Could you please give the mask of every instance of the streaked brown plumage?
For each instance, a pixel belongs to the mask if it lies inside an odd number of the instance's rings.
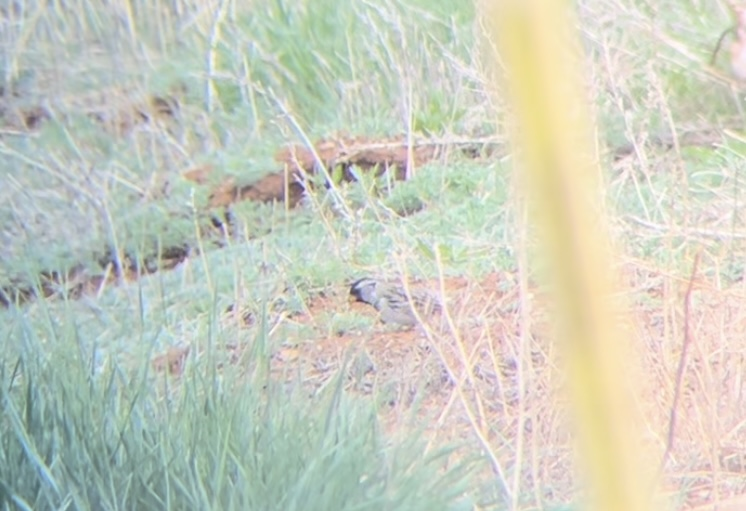
[[[379,312],[381,320],[386,323],[404,326],[413,326],[417,324],[417,318],[412,308],[413,304],[419,316],[424,317],[440,312],[442,306],[437,297],[426,289],[415,287],[409,287],[411,302],[408,297],[404,287],[395,283],[368,277],[364,277],[353,282],[350,289],[350,295],[360,302],[366,303],[372,306]]]

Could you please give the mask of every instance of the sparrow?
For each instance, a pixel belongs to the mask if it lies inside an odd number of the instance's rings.
[[[385,323],[411,327],[418,323],[413,307],[421,317],[429,316],[438,313],[443,309],[439,298],[425,288],[409,287],[410,297],[408,297],[404,287],[395,283],[369,277],[364,277],[352,282],[350,289],[350,296],[358,302],[362,302],[373,306],[379,313],[381,320]]]

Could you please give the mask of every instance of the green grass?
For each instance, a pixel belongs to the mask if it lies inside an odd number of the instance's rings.
[[[4,117],[0,126],[0,286],[39,286],[40,273],[80,267],[93,276],[102,272],[106,256],[149,260],[165,247],[188,246],[194,250],[186,265],[75,300],[39,300],[0,312],[0,509],[214,508],[219,509],[445,509],[502,508],[507,493],[470,444],[454,463],[445,445],[423,457],[418,429],[395,436],[384,433],[376,418],[382,403],[348,395],[335,384],[313,397],[292,386],[280,387],[266,375],[267,356],[285,343],[376,325],[347,312],[331,311],[315,326],[289,324],[271,332],[259,324],[247,333],[220,322],[226,308],[239,303],[270,322],[279,314],[302,311],[319,293],[345,292],[345,282],[364,273],[467,276],[477,283],[487,272],[516,269],[520,239],[520,169],[514,174],[514,157],[469,158],[455,150],[418,168],[413,180],[395,185],[363,175],[360,182],[314,191],[307,206],[290,212],[280,204],[243,203],[233,207],[234,229],[227,240],[214,230],[206,207],[211,186],[231,177],[246,185],[279,168],[272,156],[282,145],[344,134],[374,138],[407,134],[456,140],[490,137],[504,155],[509,111],[486,83],[490,70],[474,6],[467,2],[401,0],[336,2],[331,0],[207,4],[137,0],[109,7],[81,0],[61,4],[31,1],[4,22],[0,75],[6,112],[43,106],[50,117],[28,135]],[[706,65],[719,35],[731,22],[726,10],[676,2],[596,1],[579,3],[593,100],[597,108],[608,199],[624,254],[678,269],[687,267],[690,254],[701,247],[711,259],[726,257],[729,264],[702,269],[735,282],[742,274],[743,239],[721,235],[742,230],[741,197],[743,142],[724,135],[717,145],[684,146],[678,153],[652,142],[673,130],[741,131],[743,86],[727,82],[727,51],[720,54],[714,70]],[[100,121],[143,106],[151,95],[178,99],[175,116],[115,133]],[[554,480],[528,482],[525,468],[507,463],[508,480],[520,471],[512,492],[525,508],[562,501],[573,488],[553,488]],[[178,383],[151,371],[151,356],[179,343],[193,346],[186,373]],[[231,342],[253,346],[245,367],[219,367]],[[214,168],[210,186],[198,186],[180,177],[184,171],[207,163]],[[616,161],[608,154],[629,141],[638,145],[629,161]],[[499,431],[499,454],[514,462],[509,432]]]
[[[382,262],[380,251],[392,248],[392,228],[381,229],[380,216],[390,214],[384,203],[429,190],[417,199],[430,203],[447,196],[454,206],[449,216],[474,223],[479,205],[461,204],[463,186],[474,188],[483,171],[459,184],[441,167],[426,175],[430,182],[407,184],[391,199],[372,200],[363,192],[360,223],[346,224],[329,211],[288,213],[280,206],[244,204],[234,207],[235,231],[226,248],[218,249],[216,237],[208,235],[210,216],[204,210],[209,190],[184,181],[178,174],[204,162],[216,168],[213,184],[231,175],[247,183],[276,168],[271,156],[282,144],[300,139],[295,125],[314,138],[342,128],[349,133],[387,134],[405,131],[410,113],[416,126],[436,133],[452,129],[452,121],[469,122],[455,92],[466,80],[443,76],[454,92],[433,89],[423,96],[418,86],[430,74],[429,55],[436,49],[447,50],[455,58],[470,59],[470,7],[457,14],[443,5],[390,4],[382,10],[362,2],[277,2],[225,15],[215,39],[212,12],[188,11],[187,6],[131,2],[132,12],[114,12],[80,1],[76,18],[56,7],[30,3],[10,34],[12,43],[2,61],[6,89],[19,92],[12,106],[21,110],[42,102],[51,117],[33,137],[11,135],[1,140],[3,247],[0,281],[36,284],[41,271],[62,271],[81,264],[91,274],[101,273],[101,258],[111,252],[143,260],[165,247],[186,245],[206,252],[183,268],[76,301],[42,301],[2,313],[2,391],[0,507],[23,509],[210,508],[225,509],[469,509],[464,477],[474,464],[448,462],[449,450],[423,452],[424,444],[405,437],[395,443],[379,431],[376,403],[345,396],[337,383],[313,398],[270,381],[265,369],[271,348],[299,333],[260,327],[245,335],[220,323],[219,316],[249,285],[244,304],[259,317],[301,309],[311,294]],[[121,135],[105,131],[87,112],[106,117],[150,94],[169,94],[178,89],[180,108],[174,123],[140,127]],[[148,360],[169,346],[185,342],[200,353],[179,382],[154,373]],[[447,243],[465,266],[472,242],[450,236],[445,222],[432,216],[399,220],[403,235],[425,221],[437,227],[423,244]],[[232,366],[217,368],[225,358],[223,345],[252,342],[249,374]],[[341,249],[338,240],[352,236],[361,241],[351,252]],[[402,21],[416,16],[422,21],[401,31]],[[349,187],[343,193],[351,197],[363,188]],[[214,68],[205,68],[212,50]]]
[[[472,40],[470,24],[472,8],[452,13],[445,2],[423,7],[416,4],[392,4],[380,10],[364,2],[279,2],[254,7],[243,13],[228,13],[220,26],[221,37],[209,44],[209,32],[187,30],[146,66],[142,56],[153,34],[147,31],[141,46],[126,43],[103,52],[104,57],[85,60],[91,68],[80,70],[35,65],[45,49],[65,53],[63,61],[78,60],[84,40],[105,28],[97,23],[112,14],[83,3],[85,31],[79,34],[66,14],[37,5],[28,10],[42,20],[27,27],[30,44],[18,34],[16,51],[4,64],[9,87],[43,101],[53,117],[35,138],[9,137],[0,146],[5,184],[0,200],[6,205],[0,213],[14,242],[2,244],[4,267],[0,282],[37,268],[69,267],[107,250],[155,252],[156,239],[166,246],[174,240],[196,243],[193,222],[207,223],[204,218],[194,219],[194,210],[205,206],[206,191],[186,185],[178,174],[198,163],[214,163],[219,176],[238,176],[248,183],[277,168],[270,155],[283,143],[299,141],[298,126],[312,139],[339,130],[354,134],[387,134],[404,132],[411,121],[427,132],[445,133],[471,123],[463,108],[474,103],[476,84],[445,72],[435,76],[427,57],[436,51],[466,64],[471,57]],[[153,126],[135,131],[123,139],[108,135],[80,111],[99,110],[109,114],[148,94],[164,94],[179,88],[185,89],[176,127]],[[152,9],[138,3],[128,24],[145,29],[153,24]],[[206,62],[214,50],[214,68],[205,76]],[[55,38],[41,28],[42,22],[52,25]],[[421,89],[420,83],[439,83],[439,88]],[[214,21],[203,13],[194,24]],[[19,239],[30,239],[31,249],[25,250]],[[42,254],[32,248],[40,243],[48,247]],[[169,34],[180,24],[171,19]],[[403,23],[415,16],[421,23]],[[116,66],[107,57],[124,62]]]
[[[468,502],[463,500],[465,465],[442,471],[450,452],[437,450],[424,455],[422,443],[391,444],[380,434],[374,407],[345,398],[338,383],[315,400],[275,385],[257,373],[241,376],[236,369],[218,373],[207,358],[189,371],[182,386],[148,370],[147,362],[141,369],[120,365],[112,355],[102,365],[93,352],[83,334],[75,346],[77,326],[50,326],[43,332],[35,331],[22,317],[5,314],[15,338],[23,343],[18,356],[6,356],[0,366],[3,418],[0,427],[0,504],[4,509],[133,509],[468,509]]]

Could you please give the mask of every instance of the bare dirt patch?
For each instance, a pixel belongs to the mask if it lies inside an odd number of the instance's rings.
[[[222,207],[245,200],[268,202],[274,201],[287,203],[291,209],[299,204],[311,177],[319,175],[340,182],[352,182],[357,180],[356,172],[368,173],[373,172],[377,177],[387,173],[395,181],[405,180],[414,175],[418,167],[454,151],[472,158],[493,155],[498,146],[493,139],[464,141],[454,140],[409,140],[404,136],[381,139],[363,137],[341,136],[336,138],[319,140],[310,147],[299,145],[290,145],[279,150],[275,155],[278,167],[269,171],[266,176],[252,183],[240,185],[232,178],[217,185],[210,194],[209,206],[213,208]],[[184,174],[186,178],[198,183],[206,183],[205,168],[200,171],[191,170]],[[328,179],[325,186],[331,186]]]
[[[493,476],[501,478],[512,470],[521,470],[523,492],[531,488],[546,501],[570,501],[579,482],[573,478],[573,448],[565,400],[561,391],[563,379],[548,331],[545,310],[537,296],[521,297],[514,275],[494,273],[474,282],[459,277],[445,280],[447,304],[453,323],[444,327],[433,324],[409,330],[393,330],[380,323],[360,331],[329,332],[316,318],[326,318],[329,310],[352,311],[375,318],[375,310],[363,304],[349,304],[346,286],[310,302],[307,312],[291,319],[311,327],[312,336],[288,339],[271,354],[271,372],[276,381],[300,384],[312,395],[331,383],[339,371],[343,371],[345,391],[373,397],[379,404],[384,425],[392,434],[414,429],[422,432],[434,446],[461,440],[484,452],[493,451]],[[634,262],[624,267],[632,321],[630,340],[642,368],[638,403],[645,422],[645,461],[651,468],[661,464],[669,435],[673,442],[660,479],[664,493],[675,496],[686,509],[715,509],[718,503],[734,506],[746,499],[746,397],[743,373],[746,361],[746,291],[740,287],[724,289],[705,277],[697,277],[690,293],[689,318],[685,322],[684,305],[689,279]],[[672,410],[686,323],[690,327],[691,346],[684,361],[678,405]],[[522,314],[522,307],[530,304],[530,315]],[[438,290],[438,282],[424,284]]]
[[[492,273],[476,281],[463,278],[448,278],[443,282],[449,319],[433,318],[424,325],[410,330],[396,329],[377,321],[376,311],[368,305],[349,302],[349,286],[343,285],[311,300],[305,313],[286,318],[295,324],[306,326],[307,337],[287,337],[272,353],[270,359],[271,375],[278,382],[296,389],[299,384],[311,396],[336,383],[340,370],[346,392],[372,398],[379,406],[384,427],[393,435],[419,428],[433,447],[452,441],[464,442],[479,449],[490,448],[501,457],[492,467],[498,473],[504,473],[515,464],[515,433],[520,430],[524,444],[541,450],[541,458],[528,477],[533,477],[538,485],[550,480],[562,488],[572,488],[567,479],[571,473],[570,443],[562,417],[563,413],[554,396],[560,377],[554,366],[543,314],[538,308],[531,318],[522,318],[518,286],[513,275],[508,273]],[[368,328],[328,331],[329,311],[367,316],[374,324]],[[254,371],[243,355],[251,351],[256,325],[248,324],[244,342],[225,347],[226,359]],[[229,324],[246,320],[237,307],[224,316]],[[433,281],[417,283],[438,290],[441,283]],[[164,371],[169,353],[164,353],[157,361]],[[521,320],[531,321],[524,332],[521,328]],[[557,499],[560,494],[546,494],[546,498]],[[193,347],[191,356],[202,356]]]
[[[170,270],[177,266],[189,256],[190,248],[182,246],[169,247],[154,255],[141,261],[126,254],[122,257],[115,257],[110,250],[105,250],[106,255],[99,260],[103,271],[99,273],[91,273],[84,264],[79,264],[64,272],[54,270],[42,271],[32,282],[22,279],[13,279],[8,286],[0,287],[0,306],[8,307],[14,304],[22,304],[39,297],[54,299],[55,298],[78,299],[82,296],[100,295],[107,287],[117,285],[124,282],[131,282],[160,270]]]
[[[36,131],[46,122],[55,117],[70,115],[82,115],[94,122],[110,135],[120,137],[130,134],[134,128],[148,124],[160,123],[167,126],[176,120],[185,90],[183,85],[176,85],[169,94],[146,94],[138,92],[136,87],[121,86],[87,92],[82,94],[55,97],[51,102],[48,97],[42,101],[34,97],[34,93],[17,86],[7,89],[0,87],[0,136],[7,134],[19,135]]]

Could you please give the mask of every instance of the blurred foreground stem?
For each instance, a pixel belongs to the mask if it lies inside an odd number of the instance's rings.
[[[485,0],[484,12],[489,37],[497,46],[497,59],[506,76],[502,89],[513,107],[515,118],[514,139],[517,157],[531,203],[532,218],[536,222],[556,303],[561,347],[566,364],[570,392],[577,421],[577,432],[592,501],[591,509],[629,511],[650,509],[650,499],[642,485],[640,446],[629,389],[624,378],[627,343],[610,299],[614,285],[601,193],[600,173],[596,159],[591,117],[587,101],[579,40],[574,27],[575,20],[567,2],[556,0]]]

